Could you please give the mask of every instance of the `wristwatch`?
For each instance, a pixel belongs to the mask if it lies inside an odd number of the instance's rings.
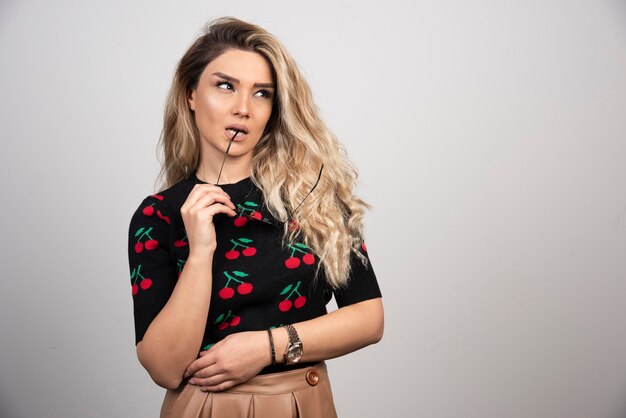
[[[291,324],[283,325],[287,330],[288,334],[289,342],[284,353],[285,362],[287,365],[294,364],[300,361],[302,357],[303,351],[303,344],[299,337],[295,328]]]

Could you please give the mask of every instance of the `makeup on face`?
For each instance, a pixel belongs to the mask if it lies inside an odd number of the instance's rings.
[[[264,132],[273,110],[275,93],[275,85],[270,66],[263,56],[255,52],[232,49],[226,51],[207,64],[200,77],[197,86],[191,93],[189,106],[193,110],[201,141],[201,167],[217,166],[224,155],[224,149],[230,144],[229,156],[239,158],[244,156],[248,159]]]

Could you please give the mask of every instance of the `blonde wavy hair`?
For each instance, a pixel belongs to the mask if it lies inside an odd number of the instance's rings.
[[[203,33],[190,47],[176,66],[175,73],[165,106],[164,126],[158,143],[164,156],[159,177],[166,176],[160,190],[168,188],[186,178],[197,170],[199,162],[199,133],[187,100],[191,91],[196,88],[201,74],[208,63],[229,49],[237,49],[259,53],[270,63],[276,88],[272,112],[263,134],[253,152],[251,179],[263,193],[267,208],[276,219],[284,220],[283,244],[292,243],[299,239],[319,257],[317,273],[323,267],[327,282],[334,290],[346,284],[351,271],[351,254],[356,255],[364,264],[366,260],[359,250],[363,237],[363,215],[369,205],[352,193],[359,173],[347,157],[345,149],[321,120],[309,86],[294,60],[278,40],[261,27],[230,17],[213,20],[205,27]],[[323,163],[323,173],[313,192],[309,195],[317,180]],[[286,220],[295,220],[297,228]]]

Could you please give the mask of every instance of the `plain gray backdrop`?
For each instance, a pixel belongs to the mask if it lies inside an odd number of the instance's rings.
[[[158,163],[155,147],[161,129],[164,100],[176,63],[207,21],[228,14],[262,25],[285,43],[309,80],[324,118],[344,144],[360,172],[358,193],[374,206],[365,219],[368,248],[382,290],[385,309],[385,334],[381,343],[327,362],[340,418],[394,417],[465,418],[612,418],[626,415],[626,8],[623,1],[359,1],[66,1],[1,0],[0,4],[0,75],[2,276],[0,287],[0,417],[157,417],[165,391],[154,384],[136,359],[127,250],[128,223],[135,208],[154,189]]]

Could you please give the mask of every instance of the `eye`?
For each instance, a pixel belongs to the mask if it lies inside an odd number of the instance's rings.
[[[216,83],[216,87],[221,88],[219,89],[231,90],[233,89],[233,85],[229,81],[221,80]]]
[[[255,93],[256,96],[264,98],[271,98],[272,96],[272,91],[267,89],[262,89]]]

